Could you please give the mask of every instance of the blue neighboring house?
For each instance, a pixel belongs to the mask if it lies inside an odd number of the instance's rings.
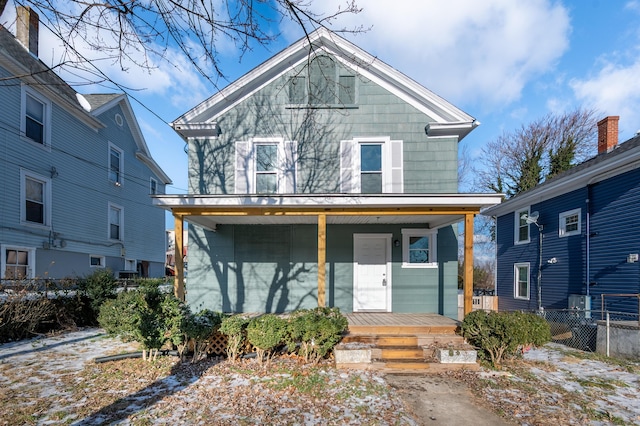
[[[602,295],[622,294],[637,295],[640,291],[640,263],[637,258],[640,251],[640,134],[618,145],[618,117],[606,117],[598,123],[598,155],[524,193],[486,210],[482,214],[497,217],[497,289],[500,310],[563,309],[590,305],[592,309],[601,310]],[[638,313],[638,297],[605,296],[605,309],[612,311]]]
[[[80,95],[37,58],[38,16],[28,8],[18,8],[17,37],[0,25],[0,176],[2,180],[0,191],[0,278],[9,280],[42,278],[56,279],[87,275],[99,268],[109,268],[120,275],[164,276],[165,250],[165,212],[153,206],[150,194],[162,194],[170,180],[152,158],[126,95],[116,94]]]

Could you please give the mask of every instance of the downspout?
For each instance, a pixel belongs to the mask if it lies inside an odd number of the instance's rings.
[[[587,198],[585,202],[586,204],[586,266],[586,295],[589,296],[590,294],[590,236],[590,192],[591,186],[587,184]]]
[[[538,311],[543,311],[542,302],[542,289],[541,285],[542,263],[543,236],[543,225],[536,224],[539,230],[539,257],[538,262],[537,289],[537,293]]]

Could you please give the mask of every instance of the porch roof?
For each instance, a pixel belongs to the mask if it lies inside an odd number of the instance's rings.
[[[246,194],[222,195],[158,195],[153,197],[154,204],[205,228],[214,229],[220,224],[316,224],[318,215],[326,215],[327,224],[378,224],[424,223],[432,229],[461,221],[467,213],[479,213],[480,209],[492,206],[501,202],[502,194],[455,194],[306,194],[268,195]]]

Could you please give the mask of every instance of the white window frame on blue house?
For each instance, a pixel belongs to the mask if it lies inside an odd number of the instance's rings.
[[[559,214],[559,237],[566,237],[574,235],[581,235],[581,209],[577,208],[569,211],[563,212]],[[576,225],[576,229],[567,230],[568,225]],[[572,220],[569,224],[568,220],[577,216],[577,223]]]
[[[361,157],[362,146],[381,145],[381,167],[382,193],[403,193],[403,140],[392,140],[387,136],[381,137],[360,137],[349,140],[345,140],[341,141],[340,152],[340,184],[342,193],[362,193],[362,185],[361,180],[363,172],[361,168],[362,161]]]
[[[530,213],[530,206],[526,207],[526,208],[518,210],[514,212],[514,244],[525,244],[530,242],[531,232],[529,223],[522,223],[523,220],[522,217],[525,213],[528,216]],[[526,227],[527,233],[527,239],[520,239],[520,230]]]
[[[153,195],[157,195],[158,193],[157,188],[158,190],[158,184],[157,180],[152,177],[150,177],[150,194]]]
[[[109,203],[108,206],[108,239],[114,241],[124,241],[124,209],[123,207],[113,203]],[[112,227],[112,213],[117,213],[118,221],[120,223],[114,224],[119,227],[118,238],[112,238],[111,225]]]
[[[236,194],[257,194],[257,181],[260,174],[276,174],[276,194],[296,193],[297,149],[297,142],[293,141],[286,141],[280,137],[274,137],[272,138],[253,138],[247,141],[239,141],[235,143],[235,178],[234,189]],[[276,146],[277,152],[277,163],[274,170],[270,171],[259,171],[257,165],[257,150],[259,146],[267,146],[269,145]]]
[[[401,229],[402,237],[402,247],[403,259],[402,268],[438,268],[437,257],[437,230],[418,228]],[[428,244],[428,262],[413,262],[411,254],[411,241],[412,237],[420,237],[427,238]]]
[[[25,278],[30,279],[35,278],[36,262],[36,249],[32,247],[27,247],[8,245],[0,245],[0,278],[8,279],[6,274],[7,264],[7,252],[11,251],[20,252],[25,252],[27,256],[27,262],[25,266],[26,274]],[[23,264],[14,263],[16,264],[8,264],[15,267]]]
[[[531,285],[530,264],[529,262],[524,262],[520,263],[514,263],[514,299],[529,300],[530,298]],[[521,268],[526,268],[526,277],[527,279],[526,284],[527,286],[526,295],[520,294],[520,289],[519,284],[520,282],[519,277],[520,279],[519,273]]]
[[[97,255],[90,255],[90,267],[93,268],[105,268],[106,266],[105,260],[105,256]]]
[[[50,141],[51,137],[51,101],[36,91],[26,86],[22,86],[21,97],[21,125],[20,129],[21,133],[26,140],[42,148],[49,150],[51,145]],[[29,119],[42,126],[42,140],[40,141],[27,136],[27,120]],[[42,117],[39,119],[28,114],[27,103],[29,99],[42,105]]]
[[[39,227],[47,229],[51,229],[51,206],[52,202],[51,179],[32,172],[25,169],[20,169],[20,216],[22,224],[32,226]],[[29,201],[27,198],[27,181],[30,180],[42,184],[42,198],[43,220],[42,222],[29,221],[27,218],[27,202]]]
[[[123,180],[124,166],[124,151],[109,141],[108,160],[108,177],[109,181],[113,182],[117,186],[122,186],[124,179]],[[118,159],[118,167],[117,171],[114,171],[113,168],[112,153],[117,153]]]

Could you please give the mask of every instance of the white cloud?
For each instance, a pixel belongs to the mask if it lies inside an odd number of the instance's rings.
[[[568,12],[562,5],[546,0],[532,0],[524,2],[515,2],[511,0],[450,0],[445,2],[437,0],[406,0],[390,3],[385,0],[367,0],[358,4],[364,9],[359,15],[345,15],[336,22],[333,28],[365,26],[373,26],[372,30],[364,34],[349,37],[353,42],[454,103],[477,101],[486,105],[499,105],[517,100],[526,84],[534,78],[551,69],[568,47],[570,24]],[[329,11],[342,2],[322,2],[322,11]]]
[[[640,58],[634,62],[626,65],[611,63],[605,63],[595,76],[589,78],[572,80],[570,84],[577,98],[586,104],[603,112],[604,115],[620,115],[620,131],[622,135],[630,136],[640,128],[640,78]]]

